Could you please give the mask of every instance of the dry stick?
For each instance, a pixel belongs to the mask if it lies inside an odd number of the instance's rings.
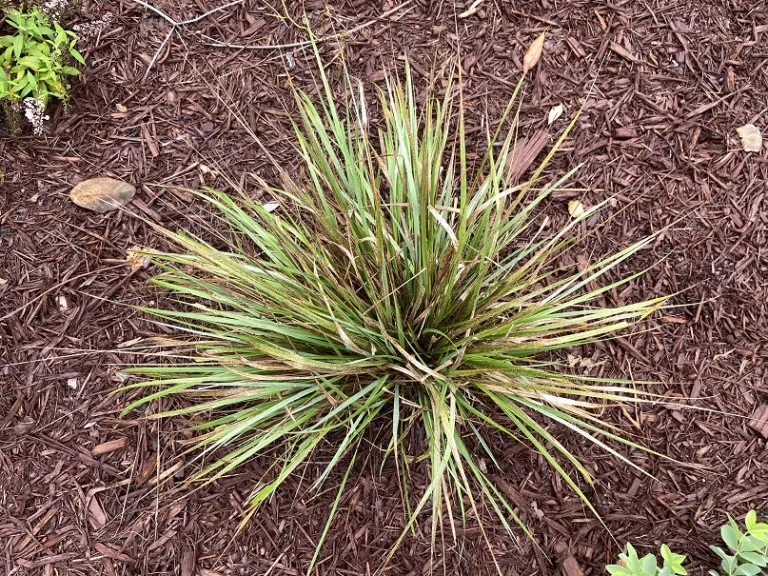
[[[267,51],[308,47],[312,45],[313,40],[301,41],[287,44],[269,45],[241,45],[222,42],[206,35],[200,34],[201,37],[209,41],[211,46],[235,49],[252,50],[263,50]],[[319,43],[341,38],[351,35],[375,24],[380,20],[386,18],[408,6],[414,2],[414,0],[406,0],[406,1],[383,13],[379,16],[364,23],[344,31],[315,39],[314,42]]]
[[[137,3],[154,12],[171,24],[171,29],[166,36],[151,60],[141,81],[144,82],[160,54],[170,39],[174,32],[178,33],[178,29],[189,24],[195,23],[214,13],[221,11],[232,6],[241,4],[244,0],[235,0],[226,4],[213,9],[197,17],[178,22],[159,9],[142,0],[133,0]]]
[[[31,299],[29,302],[20,306],[4,316],[0,317],[0,322],[13,316],[39,301],[40,300],[50,293],[60,288],[68,283],[94,274],[94,271],[90,271],[60,282]],[[119,265],[105,268],[97,271],[99,273],[116,269],[125,266],[125,264],[121,264]]]
[[[179,28],[199,21],[213,13],[223,10],[234,5],[241,4],[244,0],[235,0],[229,3],[211,10],[197,17],[180,22],[178,22],[159,9],[142,0],[132,0],[135,2],[154,12],[171,24],[171,29],[164,39],[148,65],[142,80],[144,82],[158,58],[173,34],[177,33],[183,43],[183,38],[179,32]],[[278,50],[307,47],[313,44],[311,40],[279,45],[239,45],[222,42],[201,33],[201,37],[209,41],[211,46],[236,49],[259,50]],[[399,5],[383,13],[378,17],[345,31],[316,39],[317,43],[323,42],[348,36],[360,31],[393,14],[411,4],[415,0],[407,0]]]

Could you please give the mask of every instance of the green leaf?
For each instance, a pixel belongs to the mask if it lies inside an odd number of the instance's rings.
[[[70,48],[70,53],[73,58],[78,62],[83,65],[87,64],[86,63],[85,60],[81,54],[75,49],[74,48]]]
[[[81,72],[76,68],[69,66],[63,66],[61,72],[68,75],[78,76]]]
[[[740,539],[738,531],[729,525],[725,525],[721,527],[721,537],[722,539],[730,549],[732,551],[737,551]]]
[[[669,567],[675,574],[682,575],[686,575],[687,571],[683,568],[682,564],[685,560],[686,556],[674,553],[670,549],[666,544],[662,544],[660,551],[661,555],[664,561],[664,565]]]
[[[764,543],[758,538],[754,536],[748,535],[741,535],[739,543],[739,552],[753,552],[761,550],[764,546]]]
[[[758,566],[750,564],[742,564],[734,571],[734,576],[755,576],[761,573],[761,568]]]
[[[14,39],[13,46],[13,53],[16,58],[20,58],[22,51],[24,43],[24,38],[22,34],[18,34]]]
[[[656,557],[652,554],[647,554],[649,555],[644,556],[641,562],[642,571],[647,573],[651,575],[655,575],[658,566]]]
[[[28,68],[30,68],[36,71],[39,69],[41,63],[40,58],[33,56],[24,56],[18,60],[18,64]]]
[[[749,531],[753,529],[757,522],[757,515],[755,510],[750,510],[746,515],[744,520],[746,528]]]
[[[623,566],[617,565],[606,565],[606,569],[611,576],[633,576],[633,573]]]
[[[743,559],[752,564],[756,565],[760,567],[764,567],[768,566],[768,561],[765,556],[756,552],[752,551],[739,551],[739,557]]]

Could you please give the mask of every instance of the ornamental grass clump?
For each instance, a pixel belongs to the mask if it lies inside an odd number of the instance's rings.
[[[246,520],[321,448],[329,455],[321,475],[310,479],[318,490],[337,467],[342,475],[321,543],[331,523],[356,459],[371,448],[363,439],[374,421],[386,421],[390,434],[380,447],[400,473],[406,523],[392,554],[425,508],[432,513],[432,543],[443,528],[453,532],[469,515],[479,519],[479,502],[491,508],[511,534],[515,522],[528,531],[487,470],[497,465],[487,433],[501,434],[536,449],[594,513],[578,476],[591,483],[590,472],[549,429],[554,423],[560,432],[585,439],[623,460],[615,445],[638,446],[597,414],[607,405],[647,400],[629,381],[568,374],[558,363],[556,352],[604,340],[644,319],[665,302],[663,298],[612,307],[597,303],[641,273],[607,281],[605,277],[651,240],[641,240],[572,274],[558,268],[556,257],[573,245],[577,226],[595,213],[599,205],[554,231],[537,210],[571,173],[545,184],[541,173],[566,136],[562,136],[526,183],[512,185],[508,177],[516,141],[518,84],[498,133],[488,134],[483,159],[470,162],[460,90],[450,83],[441,99],[431,91],[420,107],[408,72],[403,83],[390,77],[379,95],[381,122],[372,128],[363,91],[346,76],[346,95],[341,103],[321,71],[316,98],[296,90],[296,153],[301,165],[295,174],[278,166],[280,185],[263,182],[257,199],[209,190],[198,194],[219,217],[220,228],[211,242],[185,232],[163,231],[180,247],[177,253],[151,254],[162,271],[151,282],[179,297],[182,306],[146,311],[190,335],[165,345],[188,346],[179,363],[137,367],[131,371],[145,379],[128,387],[155,390],[128,405],[126,411],[175,394],[189,401],[153,417],[195,416],[195,451],[206,459],[193,480],[222,478],[249,459],[270,449],[275,456],[271,469],[254,481]],[[408,493],[409,468],[426,460],[430,479],[422,494]],[[411,434],[423,437],[424,453],[409,453]]]

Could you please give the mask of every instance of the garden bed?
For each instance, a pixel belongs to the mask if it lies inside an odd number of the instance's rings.
[[[488,511],[485,522],[500,566],[510,574],[556,574],[569,556],[587,573],[600,574],[628,539],[643,553],[663,543],[692,557],[694,566],[712,562],[707,548],[726,516],[764,509],[768,500],[768,448],[746,419],[768,401],[768,164],[765,153],[744,153],[735,131],[747,122],[766,127],[768,13],[747,2],[631,2],[618,6],[595,2],[481,2],[473,15],[456,20],[452,4],[420,0],[400,6],[390,2],[295,3],[289,10],[296,23],[305,9],[330,61],[342,46],[354,76],[381,85],[384,70],[400,68],[405,50],[418,80],[461,48],[467,123],[482,143],[485,118],[498,119],[520,73],[522,55],[536,34],[549,29],[544,55],[526,87],[522,137],[559,133],[565,119],[547,127],[547,113],[560,103],[572,115],[595,82],[582,118],[549,171],[556,175],[584,162],[571,184],[588,192],[560,191],[545,209],[555,222],[568,219],[567,202],[578,195],[588,206],[614,195],[616,200],[576,259],[610,251],[666,227],[652,248],[631,261],[635,269],[654,266],[622,296],[637,300],[675,292],[674,308],[649,320],[654,330],[578,352],[604,370],[664,381],[661,391],[712,413],[659,406],[608,414],[646,445],[686,464],[634,455],[658,480],[651,480],[574,440],[571,447],[587,462],[598,482],[589,495],[616,541],[534,452],[490,435],[505,472],[495,477],[536,535],[540,550],[523,537],[513,543]],[[125,304],[148,303],[164,297],[145,285],[151,270],[126,265],[126,251],[135,246],[162,248],[166,245],[141,219],[118,211],[99,216],[72,205],[66,195],[81,179],[113,176],[138,187],[131,209],[144,219],[205,234],[210,218],[184,189],[209,185],[226,189],[231,176],[247,190],[257,190],[253,175],[273,177],[267,160],[233,115],[236,110],[282,164],[297,164],[291,144],[289,74],[305,82],[315,66],[308,50],[275,51],[261,47],[305,41],[306,33],[259,2],[239,4],[183,26],[161,47],[172,26],[162,15],[128,1],[82,4],[86,20],[115,15],[98,40],[82,47],[89,64],[84,83],[75,88],[69,117],[54,107],[44,137],[10,138],[0,126],[0,321],[0,545],[7,569],[35,575],[66,567],[71,574],[270,574],[302,574],[320,537],[335,489],[311,498],[301,492],[308,482],[299,475],[234,539],[241,511],[255,476],[269,466],[269,455],[252,462],[242,472],[177,501],[167,487],[155,493],[151,479],[183,449],[175,441],[184,421],[142,421],[137,413],[119,418],[126,399],[108,394],[118,386],[117,367],[141,359],[121,353],[121,346],[161,330]],[[342,500],[318,567],[319,574],[366,574],[376,569],[404,525],[394,468],[379,476],[380,454],[373,448],[354,470],[357,482]],[[389,565],[389,573],[493,574],[495,569],[478,528],[471,524],[431,560],[428,524],[408,539]],[[152,5],[179,23],[215,9],[215,3],[161,1]],[[309,479],[333,453],[330,449],[305,473]],[[424,482],[417,467],[413,482]]]

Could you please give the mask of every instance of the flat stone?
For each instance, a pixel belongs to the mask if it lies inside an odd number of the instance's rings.
[[[86,180],[76,185],[70,193],[71,200],[78,206],[100,213],[104,213],[118,208],[130,202],[136,191],[135,187],[127,183],[111,178],[103,177]]]

